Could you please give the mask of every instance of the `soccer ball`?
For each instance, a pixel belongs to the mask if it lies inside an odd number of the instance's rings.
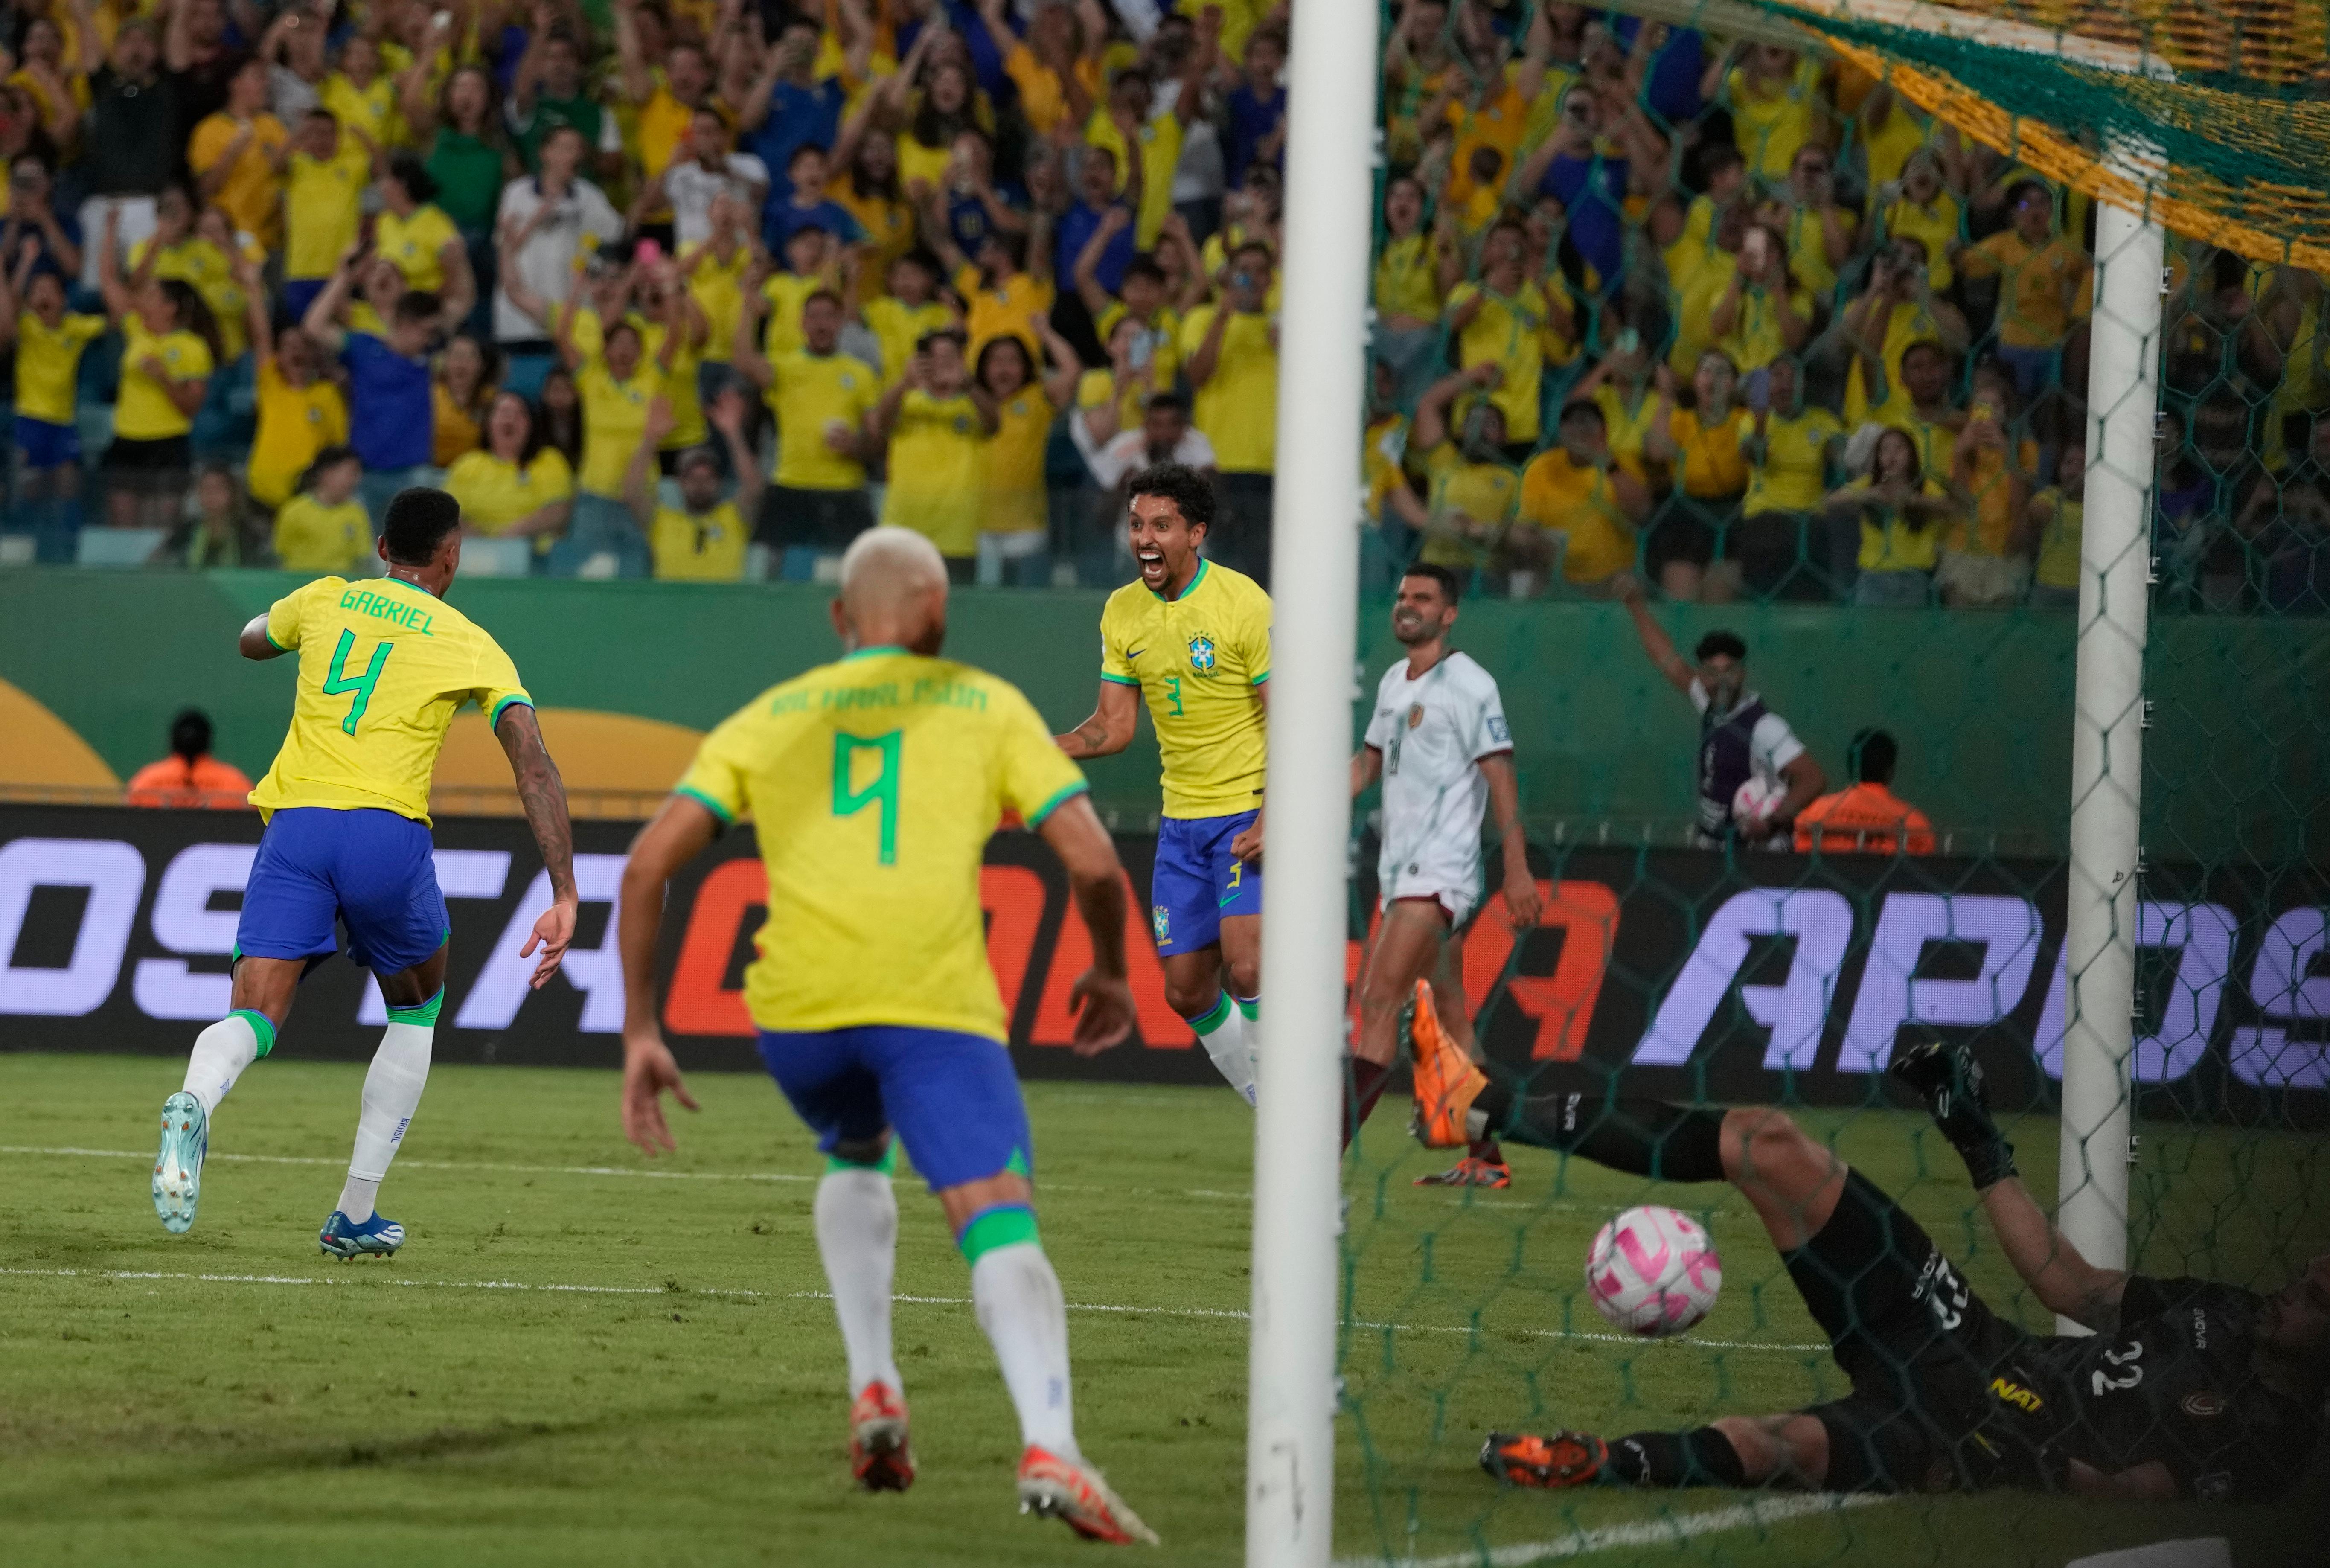
[[[1586,1262],[1587,1291],[1598,1311],[1615,1327],[1650,1338],[1682,1335],[1705,1318],[1717,1302],[1721,1282],[1721,1263],[1706,1230],[1689,1215],[1668,1206],[1643,1205],[1625,1210],[1600,1229],[1590,1246]]]
[[[1731,804],[1732,819],[1736,825],[1744,827],[1753,823],[1759,824],[1768,820],[1787,793],[1785,783],[1751,774],[1736,790]]]

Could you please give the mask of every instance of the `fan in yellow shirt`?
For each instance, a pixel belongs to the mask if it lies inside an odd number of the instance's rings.
[[[1603,409],[1594,401],[1573,401],[1563,409],[1557,426],[1558,443],[1539,455],[1523,472],[1520,502],[1520,519],[1561,537],[1563,578],[1573,588],[1605,591],[1636,563],[1636,530],[1652,511],[1653,495],[1641,466],[1632,458],[1613,455]]]
[[[225,108],[197,123],[187,143],[186,156],[205,202],[225,210],[238,230],[270,251],[282,244],[280,204],[285,161],[289,150],[289,136],[283,124],[266,109],[269,92],[268,64],[254,57],[246,59],[229,80]]]
[[[432,202],[438,184],[417,156],[402,150],[388,158],[385,176],[379,182],[384,205],[373,224],[374,252],[396,264],[409,288],[439,294],[446,303],[445,318],[459,322],[466,314],[475,290],[465,246],[452,220]]]
[[[283,184],[285,305],[295,320],[330,277],[360,230],[362,195],[371,178],[371,159],[353,137],[344,135],[333,112],[318,106],[303,118],[286,156]]]
[[[1567,346],[1575,337],[1575,324],[1566,310],[1558,312],[1543,289],[1527,279],[1525,267],[1526,229],[1509,219],[1493,223],[1483,239],[1479,280],[1459,284],[1447,297],[1442,321],[1459,344],[1459,369],[1492,362],[1503,368],[1500,383],[1488,393],[1503,415],[1509,441],[1534,447],[1540,430],[1540,382],[1549,346]]]
[[[79,494],[81,456],[76,418],[78,370],[86,345],[108,329],[103,316],[69,314],[63,280],[52,271],[32,272],[37,252],[19,260],[10,286],[0,288],[0,345],[14,343],[14,442],[23,486],[20,505],[38,517],[51,505],[70,506]]]
[[[128,284],[119,274],[118,207],[108,213],[99,259],[99,280],[109,319],[126,335],[114,416],[114,440],[105,462],[114,479],[109,511],[116,526],[166,526],[174,520],[193,461],[188,438],[217,363],[218,334],[208,307],[193,285],[180,279],[154,279],[154,250]]]
[[[1122,194],[1131,180],[1135,147],[1140,164],[1140,203],[1135,231],[1136,249],[1153,251],[1172,208],[1172,187],[1189,127],[1201,111],[1203,76],[1213,69],[1214,44],[1209,39],[1189,52],[1170,113],[1155,117],[1151,111],[1156,88],[1147,66],[1135,64],[1118,69],[1110,83],[1107,103],[1095,109],[1084,128],[1083,141],[1087,146],[1106,150],[1115,161],[1117,192]]]
[[[1049,502],[1045,478],[1045,455],[1057,412],[1073,403],[1082,368],[1073,348],[1044,322],[1056,369],[1042,381],[1017,336],[998,337],[979,354],[974,370],[974,396],[993,411],[997,425],[983,447],[980,480],[980,581],[990,585],[1047,586],[1043,556],[1049,539]]]
[[[537,555],[547,553],[555,537],[567,527],[573,510],[574,486],[572,466],[558,447],[537,443],[533,407],[523,395],[506,390],[497,393],[488,411],[483,448],[463,454],[449,470],[444,487],[461,505],[464,526],[492,537],[532,537]]]
[[[1770,367],[1766,401],[1739,438],[1750,468],[1733,558],[1738,562],[1745,587],[1760,598],[1783,592],[1791,598],[1826,597],[1826,586],[1814,568],[1815,541],[1823,536],[1812,527],[1825,494],[1827,471],[1845,436],[1842,422],[1827,408],[1803,406],[1795,359],[1783,357]]]
[[[1220,304],[1199,306],[1182,318],[1180,348],[1183,373],[1196,391],[1191,420],[1213,446],[1221,472],[1264,477],[1274,470],[1277,392],[1280,370],[1276,323],[1264,312],[1273,271],[1268,248],[1252,241],[1237,248]]]
[[[1498,405],[1478,394],[1498,380],[1500,367],[1485,364],[1441,379],[1419,400],[1407,441],[1407,454],[1421,466],[1428,488],[1421,560],[1455,571],[1464,580],[1476,571],[1517,564],[1525,570],[1543,565],[1533,529],[1530,540],[1508,539],[1518,510],[1520,476],[1503,456],[1505,427]],[[1524,559],[1517,562],[1506,558],[1506,545],[1516,544]]]
[[[708,239],[682,248],[677,260],[688,294],[704,320],[705,336],[699,357],[706,364],[727,364],[731,360],[735,326],[743,310],[743,294],[754,255],[743,204],[724,190],[709,205],[713,231]]]
[[[1825,113],[1821,101],[1821,61],[1780,44],[1738,44],[1709,71],[1725,84],[1724,101],[1733,118],[1733,138],[1754,176],[1776,185],[1786,178],[1798,149],[1808,142],[1825,139]],[[1726,64],[1744,52],[1744,63],[1725,71]]]
[[[349,438],[348,412],[340,387],[326,375],[323,351],[301,326],[287,327],[279,337],[272,331],[265,294],[248,259],[243,260],[248,327],[256,357],[256,429],[248,463],[248,488],[255,501],[274,508],[289,500],[301,475],[324,449],[345,443]]]
[[[881,347],[883,387],[886,391],[904,378],[922,336],[959,324],[953,308],[937,295],[938,277],[935,261],[925,252],[916,250],[901,257],[887,269],[887,293],[864,301],[860,312],[865,326],[874,334]]]
[[[1853,602],[1871,607],[1916,608],[1930,602],[1934,571],[1945,535],[1957,515],[1957,507],[1944,486],[1924,473],[1914,440],[1907,432],[1888,426],[1877,439],[1871,473],[1831,493],[1825,505],[1833,515],[1859,517],[1861,540]]]
[[[367,512],[355,496],[364,470],[352,449],[336,445],[321,451],[301,479],[301,488],[278,509],[273,525],[273,547],[280,568],[290,571],[345,577],[356,572],[373,554],[373,534]]]
[[[657,492],[658,451],[668,445],[677,419],[668,397],[651,402],[642,436],[624,475],[625,503],[649,541],[656,579],[675,581],[734,581],[744,578],[753,524],[747,520],[757,512],[763,485],[747,439],[751,407],[744,394],[733,385],[721,392],[707,411],[709,423],[719,430],[738,482],[734,500],[721,499],[721,459],[708,446],[696,445],[680,452],[676,476],[683,505],[678,509],[661,505]]]
[[[317,95],[320,105],[334,114],[344,131],[354,134],[370,155],[382,154],[403,140],[403,128],[397,106],[396,84],[384,72],[378,43],[360,33],[352,33],[341,48],[340,68],[327,77]]]
[[[933,541],[947,562],[952,581],[969,581],[977,556],[982,506],[983,441],[998,429],[995,409],[971,395],[961,331],[948,327],[923,336],[905,378],[886,392],[867,420],[867,439],[871,445],[888,449],[888,475],[882,524],[908,528]]]

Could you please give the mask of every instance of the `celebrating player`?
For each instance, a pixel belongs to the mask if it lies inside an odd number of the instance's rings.
[[[971,1270],[976,1315],[997,1353],[1024,1435],[1017,1487],[1022,1508],[1062,1519],[1083,1536],[1120,1544],[1156,1538],[1082,1459],[1074,1435],[1064,1298],[1032,1214],[1032,1148],[1027,1117],[1006,1049],[1007,1021],[987,954],[977,879],[984,848],[1007,806],[1042,836],[1062,860],[1094,952],[1094,968],[1075,982],[1076,1049],[1090,1055],[1126,1037],[1134,1014],[1125,968],[1123,873],[1078,770],[1053,744],[1031,704],[1009,683],[938,656],[944,637],[948,577],[938,551],[918,533],[886,526],[862,534],[845,554],[833,618],[848,655],[762,694],[712,732],[673,795],[634,842],[624,875],[618,939],[626,989],[622,1113],[626,1135],[649,1154],[673,1147],[659,1099],[666,1089],[694,1109],[658,1027],[654,962],[667,882],[728,825],[751,815],[769,880],[768,912],[744,990],[768,1070],[829,1158],[815,1200],[815,1228],[848,1354],[854,1475],[868,1490],[905,1490],[915,1476],[889,1322],[898,1209],[890,1184],[892,1128],[938,1197]]]
[[[1351,1114],[1345,1123],[1346,1141],[1372,1111],[1396,1057],[1399,1010],[1428,976],[1438,1010],[1463,1046],[1472,1045],[1461,971],[1461,943],[1450,942],[1483,896],[1481,830],[1485,808],[1492,802],[1504,854],[1503,883],[1508,916],[1519,931],[1536,925],[1540,900],[1527,862],[1509,730],[1495,680],[1470,656],[1448,647],[1448,634],[1459,617],[1456,574],[1442,566],[1420,562],[1407,569],[1390,614],[1393,636],[1408,652],[1382,676],[1362,747],[1351,760],[1352,795],[1383,780],[1378,877],[1381,921],[1360,981],[1360,1028],[1351,1063]],[[1477,1143],[1455,1169],[1418,1183],[1504,1187],[1511,1179],[1493,1138]]]
[[[1989,1116],[1971,1047],[1928,1041],[1902,1048],[1891,1071],[1918,1091],[1964,1160],[2008,1261],[2043,1305],[2097,1331],[2087,1337],[2035,1337],[1994,1315],[1906,1211],[1776,1110],[1690,1110],[1645,1100],[1561,1093],[1530,1097],[1484,1076],[1419,1008],[1416,1019],[1418,1138],[1448,1147],[1485,1130],[1668,1181],[1731,1181],[1757,1211],[1853,1388],[1845,1398],[1793,1412],[1605,1440],[1581,1432],[1491,1435],[1482,1466],[1514,1485],[1763,1486],[1889,1491],[2013,1487],[2131,1499],[2272,1500],[2290,1489],[2307,1465],[2330,1380],[2330,1254],[2272,1297],[2193,1279],[2160,1280],[2091,1265],[2051,1223],[2017,1178],[2012,1150]]]
[[[1270,597],[1253,579],[1199,555],[1217,507],[1210,481],[1187,467],[1168,461],[1141,469],[1128,481],[1130,541],[1141,578],[1113,593],[1101,616],[1103,658],[1097,710],[1057,743],[1072,758],[1084,760],[1119,753],[1132,742],[1137,725],[1136,693],[1145,699],[1157,733],[1162,768],[1163,808],[1152,878],[1151,925],[1170,1005],[1189,1022],[1221,1074],[1252,1104],[1258,1027],[1264,787],[1271,613]]]
[[[194,1223],[211,1117],[242,1072],[272,1049],[304,974],[335,952],[335,920],[346,925],[351,959],[373,971],[387,1007],[389,1025],[365,1080],[357,1132],[345,1187],[318,1239],[323,1251],[345,1259],[398,1251],[404,1228],[375,1213],[374,1197],[423,1093],[443,992],[450,921],[435,876],[427,802],[435,761],[454,712],[475,700],[507,753],[552,886],[553,906],[537,920],[521,956],[540,955],[532,984],[539,988],[557,968],[575,930],[578,908],[565,795],[512,661],[487,633],[443,600],[460,562],[459,505],[444,492],[415,486],[393,496],[377,547],[386,576],[355,583],[328,575],[295,590],[242,628],[239,651],[253,661],[298,653],[295,714],[272,767],[250,797],[267,822],[243,893],[228,1015],[198,1034],[181,1091],[166,1099],[151,1192],[166,1230],[183,1233]]]

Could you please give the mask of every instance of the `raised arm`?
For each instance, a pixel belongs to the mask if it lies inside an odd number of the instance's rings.
[[[692,797],[674,794],[633,839],[622,874],[616,940],[625,994],[624,1060],[620,1113],[625,1136],[649,1157],[675,1148],[660,1101],[666,1090],[691,1111],[697,1108],[661,1034],[655,966],[667,888],[672,876],[714,841],[724,825],[712,810]]]
[[[1084,367],[1074,346],[1054,328],[1047,316],[1038,316],[1035,322],[1047,352],[1054,363],[1054,369],[1043,378],[1043,387],[1047,399],[1055,410],[1072,409]]]
[[[733,499],[740,515],[748,522],[756,517],[765,482],[760,464],[749,440],[752,417],[751,403],[743,392],[732,384],[723,389],[706,410],[708,423],[723,436],[737,486]]]
[[[1135,735],[1139,709],[1139,687],[1103,678],[1099,690],[1096,707],[1092,716],[1072,732],[1054,738],[1069,757],[1083,760],[1115,754],[1126,749]]]
[[[350,245],[324,290],[312,301],[301,322],[303,328],[330,350],[336,353],[344,335],[335,320],[352,291],[358,259],[365,253],[361,241]]]
[[[1688,694],[1694,678],[1693,672],[1676,649],[1672,639],[1653,616],[1640,583],[1630,577],[1621,584],[1620,591],[1646,655],[1658,672],[1677,690]]]
[[[551,884],[554,903],[538,919],[519,956],[540,956],[530,985],[538,990],[556,971],[576,929],[580,901],[573,874],[571,824],[562,779],[543,742],[534,708],[514,701],[505,705],[494,730],[510,762],[516,788]]]
[[[256,366],[263,367],[273,360],[275,345],[269,298],[259,262],[238,248],[230,257],[230,270],[245,298],[246,328]]]
[[[1074,982],[1069,1002],[1076,1015],[1073,1046],[1077,1055],[1091,1056],[1120,1043],[1130,1034],[1137,1014],[1127,977],[1124,935],[1127,912],[1126,878],[1109,836],[1086,795],[1077,795],[1055,808],[1037,830],[1065,866],[1078,915],[1091,937],[1093,966]]]

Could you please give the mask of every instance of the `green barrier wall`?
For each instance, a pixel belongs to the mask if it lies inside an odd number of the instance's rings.
[[[1898,789],[1975,853],[1995,833],[2022,847],[2060,845],[2066,822],[2074,638],[2069,615],[1890,612],[1808,607],[1679,607],[1662,612],[1679,646],[1721,624],[1748,640],[1752,680],[1838,779],[1848,737],[1863,724],[1884,723],[1903,743]],[[213,713],[222,755],[255,775],[268,765],[286,718],[284,671],[236,657],[235,630],[298,580],[280,573],[149,574],[48,570],[0,575],[0,675],[53,710],[124,776],[161,753],[170,714],[190,702]],[[2147,685],[2155,706],[2146,757],[2147,846],[2157,858],[2212,858],[2237,849],[2272,860],[2330,855],[2330,623],[2225,618],[2155,619]],[[762,688],[833,655],[825,590],[807,587],[479,581],[459,584],[455,600],[503,642],[542,704],[611,710],[707,728]],[[1480,602],[1466,608],[1457,639],[1502,683],[1529,812],[1544,834],[1634,836],[1654,821],[1668,840],[1691,812],[1695,723],[1687,704],[1652,674],[1622,609],[1607,604]],[[963,591],[954,600],[949,651],[1014,679],[1061,729],[1085,716],[1097,684],[1099,592]],[[1157,809],[1154,746],[1145,729],[1131,753],[1092,769],[1097,800],[1134,827]],[[1364,617],[1367,689],[1396,655],[1379,604]]]

